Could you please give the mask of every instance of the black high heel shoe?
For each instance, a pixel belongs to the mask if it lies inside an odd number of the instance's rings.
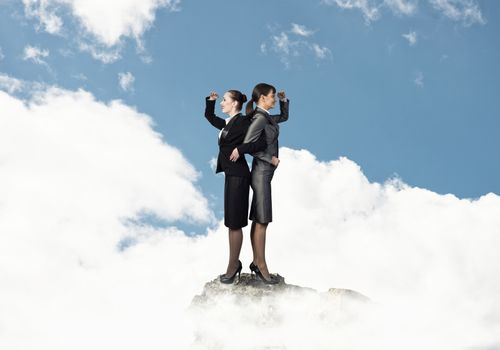
[[[232,276],[228,277],[225,274],[221,275],[220,276],[220,282],[226,284],[232,284],[235,278],[237,274],[238,275],[238,279],[240,278],[240,274],[242,269],[242,264],[240,260],[238,260],[239,264],[238,268]]]
[[[249,266],[251,272],[255,273],[260,280],[261,280],[266,284],[271,284],[269,285],[277,284],[280,282],[279,278],[270,274],[270,280],[265,279],[261,272],[260,271],[257,265],[256,265],[252,262]]]

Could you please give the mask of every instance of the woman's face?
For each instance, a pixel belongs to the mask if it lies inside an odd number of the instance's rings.
[[[226,92],[223,96],[222,100],[220,103],[222,110],[222,112],[228,114],[236,112],[236,108],[237,102],[232,98],[230,93]]]
[[[267,95],[261,95],[262,107],[268,110],[272,109],[275,105],[276,100],[275,97],[275,93],[272,89]]]

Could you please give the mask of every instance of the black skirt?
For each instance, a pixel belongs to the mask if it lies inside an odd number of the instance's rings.
[[[248,222],[247,217],[248,213],[249,191],[250,181],[248,177],[230,176],[225,175],[224,200],[224,223],[226,227],[233,229],[238,229],[247,226]]]

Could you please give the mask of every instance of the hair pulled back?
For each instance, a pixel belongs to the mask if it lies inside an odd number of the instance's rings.
[[[258,83],[254,88],[252,92],[252,96],[251,100],[247,103],[246,107],[246,111],[245,111],[247,115],[251,115],[254,113],[255,109],[253,103],[258,103],[259,99],[263,95],[267,96],[271,91],[275,93],[276,93],[276,91],[275,87],[269,84],[263,83]]]
[[[237,102],[236,110],[241,111],[242,108],[244,103],[247,101],[247,96],[238,90],[228,90],[228,92],[233,100]]]

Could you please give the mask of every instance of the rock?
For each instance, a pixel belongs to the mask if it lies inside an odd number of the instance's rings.
[[[353,290],[333,288],[325,292],[319,292],[313,289],[285,283],[284,277],[278,275],[281,281],[275,285],[267,285],[246,273],[242,273],[240,280],[233,284],[220,284],[218,277],[206,284],[201,294],[193,298],[189,311],[194,322],[195,338],[193,349],[288,349],[290,342],[297,342],[305,328],[309,327],[308,334],[318,332],[329,332],[333,328],[356,322],[364,306],[370,302],[369,298]],[[240,342],[237,347],[234,342]],[[241,344],[243,338],[245,343]]]

